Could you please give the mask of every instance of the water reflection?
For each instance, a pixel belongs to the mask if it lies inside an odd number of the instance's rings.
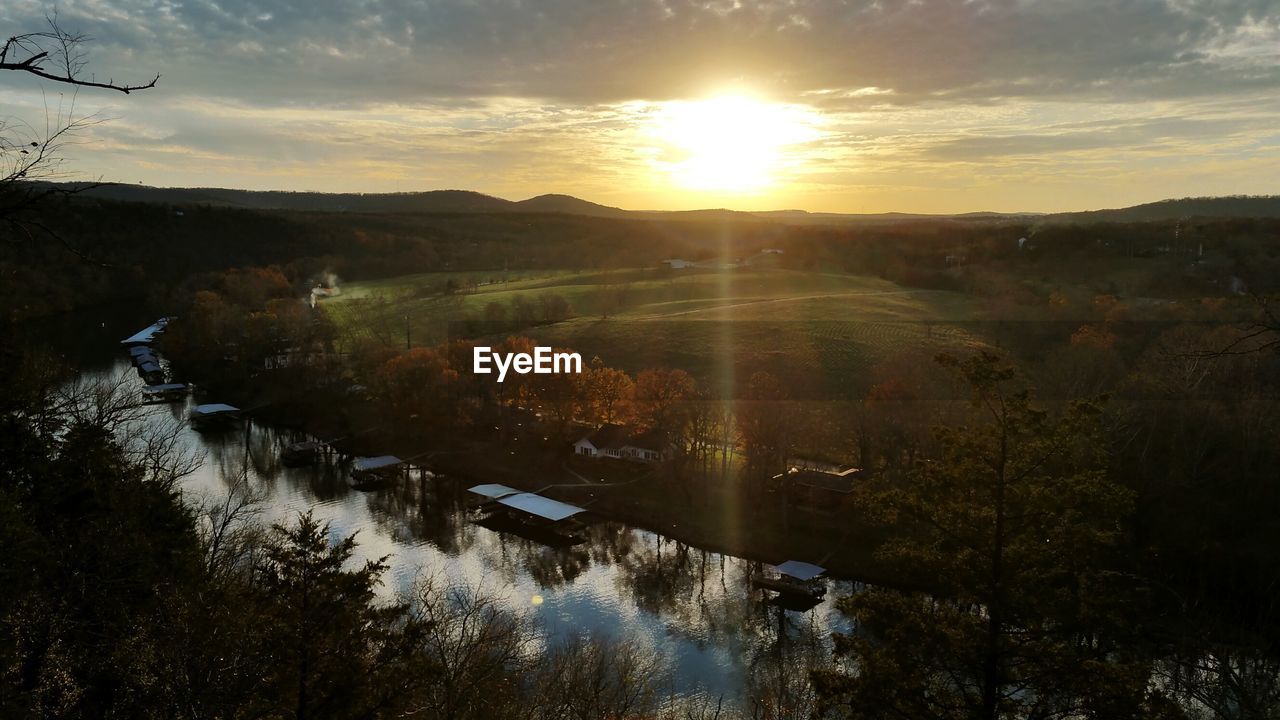
[[[329,522],[334,539],[358,532],[358,560],[389,556],[385,593],[405,592],[423,574],[502,592],[514,609],[533,611],[554,639],[585,633],[623,638],[656,655],[672,673],[674,693],[731,699],[749,696],[762,708],[775,708],[807,696],[807,668],[829,652],[829,636],[845,622],[828,600],[804,612],[789,611],[767,603],[749,583],[759,564],[698,548],[664,536],[611,521],[595,522],[577,533],[582,542],[566,547],[479,526],[469,511],[464,481],[411,474],[410,480],[368,493],[349,488],[344,467],[333,458],[309,467],[285,467],[279,450],[304,438],[295,431],[267,426],[246,419],[239,428],[201,434],[184,428],[180,438],[187,451],[204,455],[203,465],[183,481],[184,498],[195,507],[220,502],[244,479],[260,503],[259,522],[288,522],[299,512],[312,511],[318,519]],[[182,422],[193,400],[148,408],[147,423]],[[83,373],[86,381],[131,373],[127,360],[118,356],[107,367]]]
[[[424,477],[366,494],[349,489],[344,468],[331,460],[303,469],[283,466],[280,449],[305,438],[294,431],[259,425],[249,420],[236,430],[201,435],[184,428],[189,402],[147,407],[144,420],[159,437],[168,425],[183,425],[178,439],[186,453],[203,457],[203,464],[182,483],[186,501],[194,506],[215,504],[245,483],[261,503],[257,519],[265,523],[286,522],[306,510],[330,525],[334,540],[355,533],[360,541],[358,560],[389,556],[386,593],[406,592],[422,574],[503,593],[512,608],[536,614],[552,636],[562,638],[582,633],[620,637],[641,649],[655,653],[674,678],[672,692],[702,696],[712,703],[721,696],[748,707],[751,718],[806,717],[815,702],[808,680],[810,669],[830,663],[830,633],[851,628],[833,607],[834,599],[860,589],[853,583],[835,582],[825,600],[804,611],[791,611],[766,602],[749,584],[760,564],[694,547],[667,537],[614,522],[596,522],[579,533],[583,542],[566,548],[476,525],[469,514],[464,482]],[[1239,648],[1206,651],[1193,647],[1184,655],[1167,656],[1156,664],[1153,683],[1191,713],[1233,715],[1243,708],[1274,708],[1280,695],[1280,673],[1273,655]],[[132,321],[122,328],[93,325],[90,333],[75,334],[66,362],[81,368],[81,383],[124,379],[140,385],[117,340],[143,325]]]

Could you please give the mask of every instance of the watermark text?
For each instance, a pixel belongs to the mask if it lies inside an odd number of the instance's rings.
[[[552,348],[540,346],[534,348],[534,353],[507,353],[495,352],[489,346],[476,346],[473,350],[473,373],[478,374],[492,374],[496,368],[498,382],[503,382],[508,372],[513,371],[521,375],[531,373],[537,374],[582,373],[582,359],[580,354],[575,352],[555,352]]]

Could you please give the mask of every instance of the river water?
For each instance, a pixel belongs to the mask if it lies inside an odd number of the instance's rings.
[[[258,519],[265,523],[287,522],[306,510],[329,524],[333,539],[357,533],[360,557],[388,557],[385,592],[404,591],[423,575],[500,594],[512,609],[532,614],[554,641],[581,632],[623,639],[656,654],[671,676],[665,685],[672,695],[700,696],[736,704],[764,696],[803,694],[806,669],[828,657],[832,630],[846,629],[846,620],[834,609],[834,599],[853,590],[852,583],[832,580],[825,600],[807,611],[788,610],[768,603],[748,580],[760,564],[686,545],[658,534],[609,521],[592,524],[582,535],[587,542],[560,549],[474,524],[465,507],[465,485],[442,477],[371,492],[350,490],[341,468],[327,465],[299,469],[282,467],[278,451],[298,435],[249,421],[240,429],[212,435],[182,430],[185,449],[204,458],[198,470],[183,481],[184,499],[195,506],[219,501],[242,473],[260,498]],[[150,323],[153,317],[133,311],[105,309],[42,323],[32,329],[32,337],[54,348],[88,382],[124,377],[141,386],[119,341]],[[191,401],[149,407],[144,423],[183,423]]]

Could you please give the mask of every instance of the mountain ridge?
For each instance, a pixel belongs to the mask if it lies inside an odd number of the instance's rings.
[[[894,212],[872,213],[832,213],[790,209],[767,211],[745,211],[717,208],[690,210],[629,210],[600,204],[566,194],[548,193],[517,201],[505,199],[470,190],[454,189],[393,193],[327,193],[308,191],[247,190],[220,188],[162,188],[142,185],[71,183],[56,184],[82,196],[128,202],[166,203],[175,205],[204,204],[263,210],[286,210],[310,212],[399,213],[548,213],[620,219],[657,220],[702,220],[717,219],[770,221],[794,224],[831,224],[918,220],[942,220],[1025,219],[1075,223],[1168,220],[1195,217],[1280,217],[1280,195],[1246,196],[1242,195],[1171,198],[1126,207],[1055,213],[977,211],[947,214]]]

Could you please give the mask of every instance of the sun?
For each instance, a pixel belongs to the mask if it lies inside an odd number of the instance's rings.
[[[817,117],[812,111],[795,106],[767,102],[746,96],[729,95],[694,101],[679,101],[662,104],[655,115],[653,130],[658,146],[654,162],[658,169],[667,173],[676,186],[691,190],[742,193],[758,192],[775,185],[779,173],[796,163],[787,151],[792,147],[818,138]]]

